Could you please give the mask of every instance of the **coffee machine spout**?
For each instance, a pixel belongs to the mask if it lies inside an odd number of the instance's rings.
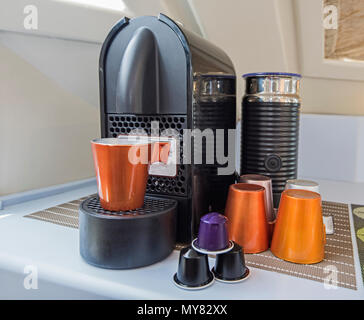
[[[153,33],[148,27],[140,27],[134,33],[127,47],[121,60],[120,67],[117,79],[116,94],[116,112],[126,112],[143,114],[144,113],[158,113],[159,82],[158,71],[159,67],[157,42]]]

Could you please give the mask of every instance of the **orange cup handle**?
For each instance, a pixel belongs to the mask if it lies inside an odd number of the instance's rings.
[[[170,152],[171,144],[168,142],[156,142],[155,144],[154,142],[152,146],[151,163],[160,162],[167,164],[168,159]]]

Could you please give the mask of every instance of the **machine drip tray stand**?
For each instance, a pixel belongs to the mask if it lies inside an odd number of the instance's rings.
[[[113,269],[125,269],[141,267],[155,263],[167,257],[174,249],[176,237],[176,219],[177,201],[170,199],[164,199],[148,196],[145,197],[144,203],[143,207],[135,210],[120,212],[115,212],[104,210],[101,206],[98,196],[93,195],[80,203],[79,216],[80,253],[84,260],[90,264],[99,267]]]

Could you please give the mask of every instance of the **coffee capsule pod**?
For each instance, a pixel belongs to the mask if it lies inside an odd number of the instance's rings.
[[[275,217],[276,217],[275,212],[273,205],[272,181],[269,177],[263,175],[253,174],[247,174],[240,176],[240,177],[239,183],[246,183],[259,185],[265,188],[265,201],[266,209],[267,221],[270,222],[274,221]]]
[[[321,202],[321,196],[317,193],[311,191],[296,189],[287,189],[282,194],[281,200],[275,225],[271,245],[271,252],[280,259],[300,264],[311,264],[321,262],[324,258],[324,247],[326,240],[325,229],[323,221]]]
[[[177,273],[173,276],[174,283],[180,288],[190,290],[196,290],[205,288],[211,285],[214,281],[214,277],[212,273],[209,269],[208,256],[200,253],[196,251],[190,246],[181,249],[179,259],[178,269]]]
[[[265,251],[269,248],[269,242],[270,238],[268,222],[267,222],[264,198],[265,189],[261,186],[253,184],[239,183],[230,186],[225,212],[228,219],[228,231],[230,239],[236,242],[243,247],[244,253],[257,253]]]
[[[250,274],[250,270],[246,267],[245,262],[243,251],[241,246],[234,242],[234,246],[231,251],[216,256],[215,265],[212,271],[214,273],[215,279],[219,281],[232,283],[236,282],[240,282],[248,278]]]
[[[199,229],[198,236],[192,243],[192,247],[197,251],[201,253],[210,254],[220,254],[228,251],[232,249],[233,245],[232,241],[229,241],[227,229],[227,219],[225,216],[215,212],[204,215],[201,219]]]
[[[309,180],[297,179],[290,179],[292,180],[287,180],[285,188],[285,190],[290,189],[299,189],[320,193],[319,189],[319,185],[317,182]]]

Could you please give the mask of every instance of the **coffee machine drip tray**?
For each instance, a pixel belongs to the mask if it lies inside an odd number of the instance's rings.
[[[80,253],[84,260],[90,264],[100,267],[112,269],[125,269],[141,267],[155,263],[165,258],[174,250],[176,234],[176,219],[177,201],[169,199],[164,199],[147,196],[145,198],[143,207],[135,210],[120,212],[114,212],[105,210],[101,207],[98,196],[91,196],[82,202],[79,209]]]

